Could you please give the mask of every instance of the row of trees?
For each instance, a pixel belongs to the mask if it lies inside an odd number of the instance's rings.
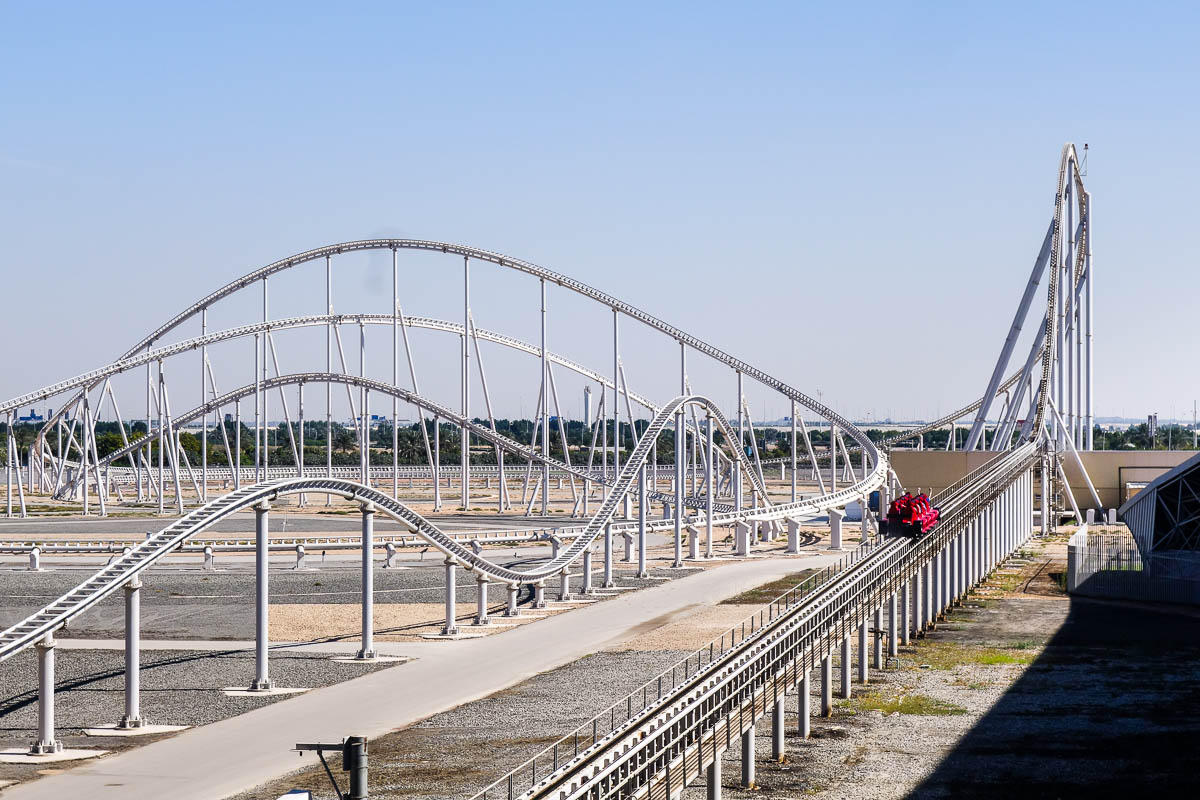
[[[332,440],[332,458],[334,465],[358,465],[358,432],[354,426],[335,422],[327,429],[325,421],[306,421],[302,433],[297,423],[281,423],[267,430],[267,459],[270,464],[294,465],[292,441],[303,451],[305,465],[325,465],[327,441]],[[1194,449],[1192,431],[1181,425],[1161,425],[1152,443],[1145,422],[1125,430],[1107,431],[1097,426],[1093,433],[1095,449],[1107,450]],[[133,442],[147,436],[145,421],[126,422],[124,438],[118,422],[96,422],[96,447],[101,458],[122,448],[126,439]],[[420,423],[399,427],[395,436],[398,462],[407,465],[428,463]],[[208,463],[227,466],[225,439],[233,450],[239,440],[234,422],[228,421],[208,429]],[[762,458],[789,457],[791,452],[791,431],[768,428],[754,430]],[[370,458],[372,464],[389,465],[392,461],[393,431],[389,420],[370,428]],[[541,433],[534,420],[497,419],[496,431],[518,442],[540,444]],[[439,435],[441,464],[460,464],[461,444],[458,426],[441,422]],[[563,424],[572,460],[576,463],[592,442],[592,430],[574,419]],[[643,419],[620,425],[622,460],[626,458],[649,422]],[[179,442],[193,466],[201,461],[202,435],[196,430],[182,431]],[[240,460],[244,466],[255,462],[254,429],[241,423]],[[41,425],[16,424],[13,431],[23,460]],[[657,452],[659,464],[674,462],[674,430],[670,425],[659,437]],[[472,442],[471,463],[492,464],[496,461],[494,448],[482,440]],[[925,449],[945,449],[950,433],[948,428],[924,434]],[[556,419],[550,425],[551,455],[563,459],[562,439]],[[830,434],[827,428],[808,431],[814,448],[821,451],[829,447]],[[865,434],[876,444],[892,434],[888,430],[868,429]],[[956,449],[964,448],[969,431],[964,426],[956,429]],[[150,439],[152,461],[157,462],[157,434]],[[431,444],[434,438],[434,422],[425,420],[426,431]],[[612,447],[614,425],[608,420],[605,432]],[[802,438],[797,437],[798,457],[807,454]],[[0,439],[0,454],[6,454],[7,435]],[[77,447],[67,445],[70,456],[78,457]],[[50,435],[51,447],[56,446],[57,435]],[[7,434],[5,425],[0,422],[0,434]],[[717,442],[724,445],[724,438],[718,431]],[[595,436],[598,447],[604,436]],[[747,453],[752,448],[747,438]]]

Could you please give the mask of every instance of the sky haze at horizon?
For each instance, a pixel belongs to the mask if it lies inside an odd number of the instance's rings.
[[[520,258],[587,283],[725,350],[856,420],[931,419],[978,398],[985,387],[1050,219],[1062,143],[1089,144],[1086,184],[1094,199],[1096,415],[1191,419],[1200,273],[1187,243],[1200,159],[1196,154],[1199,9],[1187,4],[1057,6],[917,4],[380,4],[32,5],[5,3],[0,66],[0,234],[5,245],[3,334],[9,345],[0,393],[6,399],[106,364],[167,319],[211,291],[263,265],[319,246],[356,239],[398,237],[460,243]],[[477,325],[537,342],[537,281],[472,263],[472,307]],[[608,374],[612,367],[612,317],[557,288],[550,295],[550,349]],[[462,321],[461,259],[400,252],[401,305],[410,314]],[[678,350],[623,320],[621,354],[632,388],[662,400],[678,393]],[[390,312],[390,254],[347,256],[336,277],[335,310]],[[488,379],[497,416],[531,416],[537,401],[537,360],[487,352]],[[458,341],[415,332],[424,393],[456,406]],[[271,316],[323,312],[323,263],[271,282]],[[688,377],[733,412],[734,377],[692,355]],[[209,331],[251,321],[262,311],[257,291],[212,312]],[[309,366],[297,350],[325,345],[315,330],[279,344],[284,371]],[[390,330],[370,331],[368,373],[390,376]],[[790,412],[780,395],[752,388],[751,415],[775,419]],[[249,344],[227,355],[221,390],[249,375]],[[581,391],[564,378],[564,412],[581,417]],[[1023,359],[1031,331],[1026,330],[1009,371]],[[174,381],[200,382],[190,365]],[[313,389],[314,419],[325,393]],[[471,412],[485,413],[476,387]]]

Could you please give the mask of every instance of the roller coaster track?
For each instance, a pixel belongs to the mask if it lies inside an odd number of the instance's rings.
[[[866,543],[837,564],[777,599],[745,625],[725,636],[646,684],[476,795],[473,800],[496,798],[546,799],[669,798],[702,773],[702,767],[762,717],[779,697],[816,666],[818,655],[826,654],[874,609],[879,607],[963,530],[967,524],[1027,473],[1040,454],[1036,444],[1028,443],[998,456],[936,499],[945,516],[933,534],[921,540],[891,539]]]
[[[677,412],[695,404],[704,408],[727,435],[733,435],[725,418],[710,400],[695,395],[675,398],[656,414],[598,511],[574,540],[556,557],[534,569],[522,571],[496,565],[391,496],[349,480],[323,478],[287,478],[263,482],[242,488],[208,503],[153,534],[62,597],[16,625],[0,633],[0,661],[7,658],[58,629],[111,594],[190,539],[234,513],[281,496],[304,493],[340,494],[357,501],[372,504],[377,510],[403,524],[457,564],[498,581],[514,584],[538,583],[570,566],[597,538],[611,519],[649,456],[652,443]],[[739,512],[714,516],[714,522],[747,517]],[[756,518],[768,518],[775,511],[768,505],[754,513]],[[658,526],[674,525],[672,520],[659,520]],[[453,414],[447,408],[438,413]],[[570,470],[565,464],[558,468]]]

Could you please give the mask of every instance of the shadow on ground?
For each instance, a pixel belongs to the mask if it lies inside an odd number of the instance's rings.
[[[1200,619],[1166,609],[1136,608],[1094,600],[1073,599],[1065,622],[1022,676],[912,793],[912,798],[1093,798],[1150,796],[1195,798],[1200,781]]]

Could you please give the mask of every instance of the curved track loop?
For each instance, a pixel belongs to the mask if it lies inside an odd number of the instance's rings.
[[[405,504],[380,491],[352,481],[332,478],[289,478],[266,481],[234,491],[195,510],[151,536],[62,597],[24,621],[0,633],[0,661],[67,624],[73,618],[87,610],[192,537],[238,511],[290,494],[309,493],[342,494],[349,499],[372,503],[377,510],[409,527],[452,561],[495,580],[516,584],[537,583],[564,570],[589,548],[610,520],[650,454],[651,444],[677,412],[693,405],[705,408],[727,436],[732,435],[729,424],[709,400],[698,396],[681,396],[671,401],[655,416],[602,505],[578,537],[555,558],[535,569],[520,571],[496,565],[449,536]],[[761,518],[773,511],[769,506],[756,515]],[[746,517],[728,513],[728,517]]]
[[[450,254],[491,263],[539,278],[601,303],[673,338],[681,344],[710,357],[775,390],[834,424],[863,449],[871,460],[871,471],[856,484],[852,497],[864,496],[884,483],[886,476],[886,460],[881,460],[877,449],[864,432],[830,408],[768,374],[683,331],[635,307],[579,281],[528,262],[482,249],[442,242],[405,239],[370,239],[343,243],[310,250],[270,264],[222,287],[173,317],[127,351],[118,361],[123,361],[150,347],[168,333],[215,303],[272,275],[309,262],[346,253],[373,250],[410,250]],[[82,397],[82,391],[61,407],[42,430],[48,430]],[[86,383],[87,388],[98,386],[100,377]]]
[[[204,346],[274,331],[333,324],[394,325],[395,318],[389,315],[371,314],[333,314],[287,318],[245,325],[182,341],[168,346],[131,355],[106,366],[42,388],[5,402],[0,402],[0,413],[16,410],[72,389],[95,386],[100,381],[154,362],[199,349]],[[532,355],[540,355],[540,348],[516,338],[475,327],[472,332],[482,340],[499,344]],[[613,388],[612,379],[553,352],[547,352],[547,360],[595,381],[608,390]],[[428,318],[405,318],[404,327],[444,331],[462,336],[463,324]],[[658,407],[641,395],[629,391],[629,399],[653,413]]]
[[[282,386],[316,383],[335,383],[364,388],[377,393],[392,396],[431,412],[453,424],[465,427],[475,436],[521,457],[592,482],[609,483],[601,472],[571,465],[549,456],[542,455],[540,451],[493,431],[490,427],[476,423],[449,408],[389,383],[342,373],[298,373],[271,378],[256,385],[252,384],[231,391],[199,407],[173,418],[173,423],[178,426],[199,418],[211,411],[253,394],[259,390],[270,390]],[[769,498],[760,473],[743,453],[732,447],[733,455],[748,474],[761,498],[769,506]],[[713,403],[704,398],[691,398],[708,409],[724,435],[731,440],[736,439],[736,433]],[[102,468],[146,445],[145,439],[138,439],[104,457],[98,465]]]

